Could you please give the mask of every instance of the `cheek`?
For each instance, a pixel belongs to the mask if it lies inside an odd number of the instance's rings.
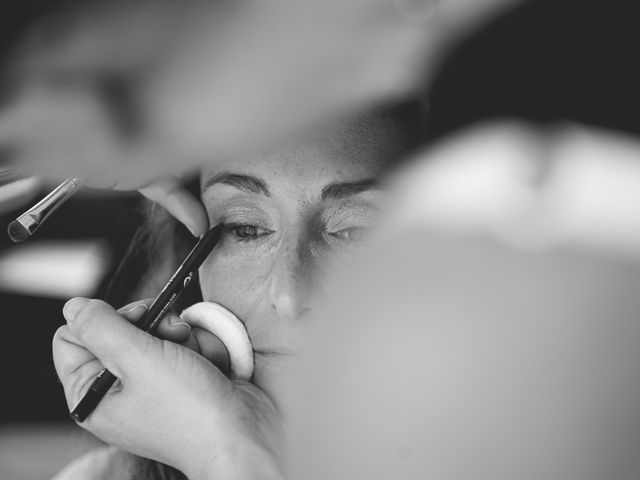
[[[265,292],[266,281],[268,266],[260,262],[226,258],[222,255],[211,255],[203,264],[199,270],[200,286],[203,300],[218,303],[232,311],[242,320],[247,319],[258,304]]]

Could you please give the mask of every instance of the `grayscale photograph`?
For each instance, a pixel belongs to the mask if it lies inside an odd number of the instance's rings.
[[[640,480],[640,18],[629,0],[4,0],[0,24],[0,480]]]

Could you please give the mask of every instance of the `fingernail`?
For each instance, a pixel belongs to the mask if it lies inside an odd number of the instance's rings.
[[[146,304],[142,303],[138,303],[138,304],[131,306],[128,308],[122,311],[122,313],[131,313],[134,311],[138,309],[142,309],[145,311],[149,310],[148,309],[148,307]]]
[[[197,237],[199,236],[196,230],[198,230],[191,225],[186,225],[187,228],[190,232],[192,236]]]
[[[193,224],[189,225],[186,225],[188,229],[195,238],[199,237],[203,235],[204,233],[201,227],[200,229],[198,225]]]
[[[184,326],[188,328],[189,329],[191,328],[189,324],[181,320],[181,318],[177,316],[171,316],[169,320],[169,325],[172,327]]]
[[[80,297],[75,297],[66,302],[63,308],[63,314],[66,320],[70,322],[74,320],[76,316],[80,309],[86,305],[90,300],[86,298]]]

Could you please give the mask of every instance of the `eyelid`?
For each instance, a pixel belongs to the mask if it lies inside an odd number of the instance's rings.
[[[269,233],[273,233],[275,231],[267,227],[255,224],[256,222],[231,221],[230,221],[223,221],[224,228],[227,230],[231,230],[247,226],[254,227],[257,229],[262,230]]]
[[[273,216],[268,209],[264,208],[254,200],[243,198],[236,196],[236,197],[215,203],[211,198],[207,201],[203,200],[209,218],[212,223],[244,223],[273,224]]]
[[[364,204],[360,202],[356,204],[352,203],[346,205],[342,205],[324,212],[323,221],[326,231],[330,233],[334,233],[344,229],[356,227],[372,226],[380,211],[376,206],[369,203]]]
[[[216,213],[216,220],[223,223],[240,225],[247,224],[265,224],[269,223],[268,216],[263,212],[259,210],[234,208],[232,209],[221,210]]]

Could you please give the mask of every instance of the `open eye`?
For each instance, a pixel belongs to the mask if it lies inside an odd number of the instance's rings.
[[[371,229],[367,227],[350,227],[329,234],[341,240],[351,242],[357,243],[365,241],[367,239]]]
[[[237,240],[242,241],[253,240],[267,235],[273,232],[264,228],[255,225],[249,224],[227,224],[226,227],[226,231],[233,235]]]

